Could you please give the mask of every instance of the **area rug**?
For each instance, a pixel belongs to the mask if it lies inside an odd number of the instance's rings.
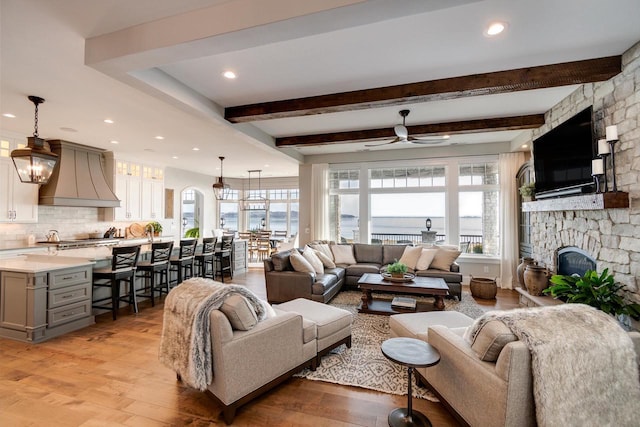
[[[357,306],[360,301],[361,293],[356,291],[346,291],[338,294],[329,304],[346,310],[352,313],[354,317],[352,327],[352,346],[349,350],[345,345],[341,345],[323,358],[321,364],[316,371],[306,369],[295,376],[308,379],[364,388],[397,395],[406,395],[408,386],[408,376],[406,367],[401,366],[390,361],[383,355],[380,349],[381,343],[390,337],[388,316],[357,313]],[[462,301],[445,300],[445,310],[453,310],[461,312],[473,318],[477,318],[485,312],[474,302],[469,293],[463,292]],[[439,400],[426,388],[417,386],[414,379],[412,396],[437,402]],[[394,295],[386,295],[383,297],[392,299]]]

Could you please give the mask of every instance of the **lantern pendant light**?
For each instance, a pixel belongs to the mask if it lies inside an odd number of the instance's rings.
[[[27,147],[14,150],[10,154],[20,179],[22,183],[46,184],[51,176],[54,168],[58,160],[58,155],[50,151],[45,145],[45,140],[38,137],[38,105],[44,102],[44,99],[36,96],[28,96],[29,100],[35,104],[35,124],[33,137],[28,137],[28,142]]]
[[[214,194],[217,200],[226,200],[230,192],[230,186],[224,183],[223,178],[223,160],[226,158],[221,156],[219,157],[221,164],[220,170],[221,172],[217,182],[213,184]]]

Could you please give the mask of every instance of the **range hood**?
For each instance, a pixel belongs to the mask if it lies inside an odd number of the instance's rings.
[[[90,207],[120,207],[120,202],[107,183],[104,173],[102,158],[103,150],[62,140],[47,140],[51,150],[59,156],[58,164],[54,170],[47,184],[43,185],[39,191],[39,204],[53,206]]]

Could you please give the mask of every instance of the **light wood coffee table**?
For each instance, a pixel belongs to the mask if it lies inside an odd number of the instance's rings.
[[[401,313],[440,310],[444,310],[444,296],[449,295],[449,288],[445,281],[441,278],[421,277],[417,276],[410,282],[394,282],[388,281],[380,274],[365,273],[359,280],[358,284],[363,293],[358,311],[364,313],[388,315]],[[372,297],[372,292],[396,293],[400,294],[434,296],[435,300],[433,305],[425,302],[417,302],[415,310],[392,307],[390,300],[377,299]]]

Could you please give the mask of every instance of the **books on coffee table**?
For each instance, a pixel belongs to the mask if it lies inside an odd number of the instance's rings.
[[[391,306],[394,307],[406,309],[411,309],[415,310],[416,308],[416,301],[414,298],[402,297],[394,297],[391,303]]]

